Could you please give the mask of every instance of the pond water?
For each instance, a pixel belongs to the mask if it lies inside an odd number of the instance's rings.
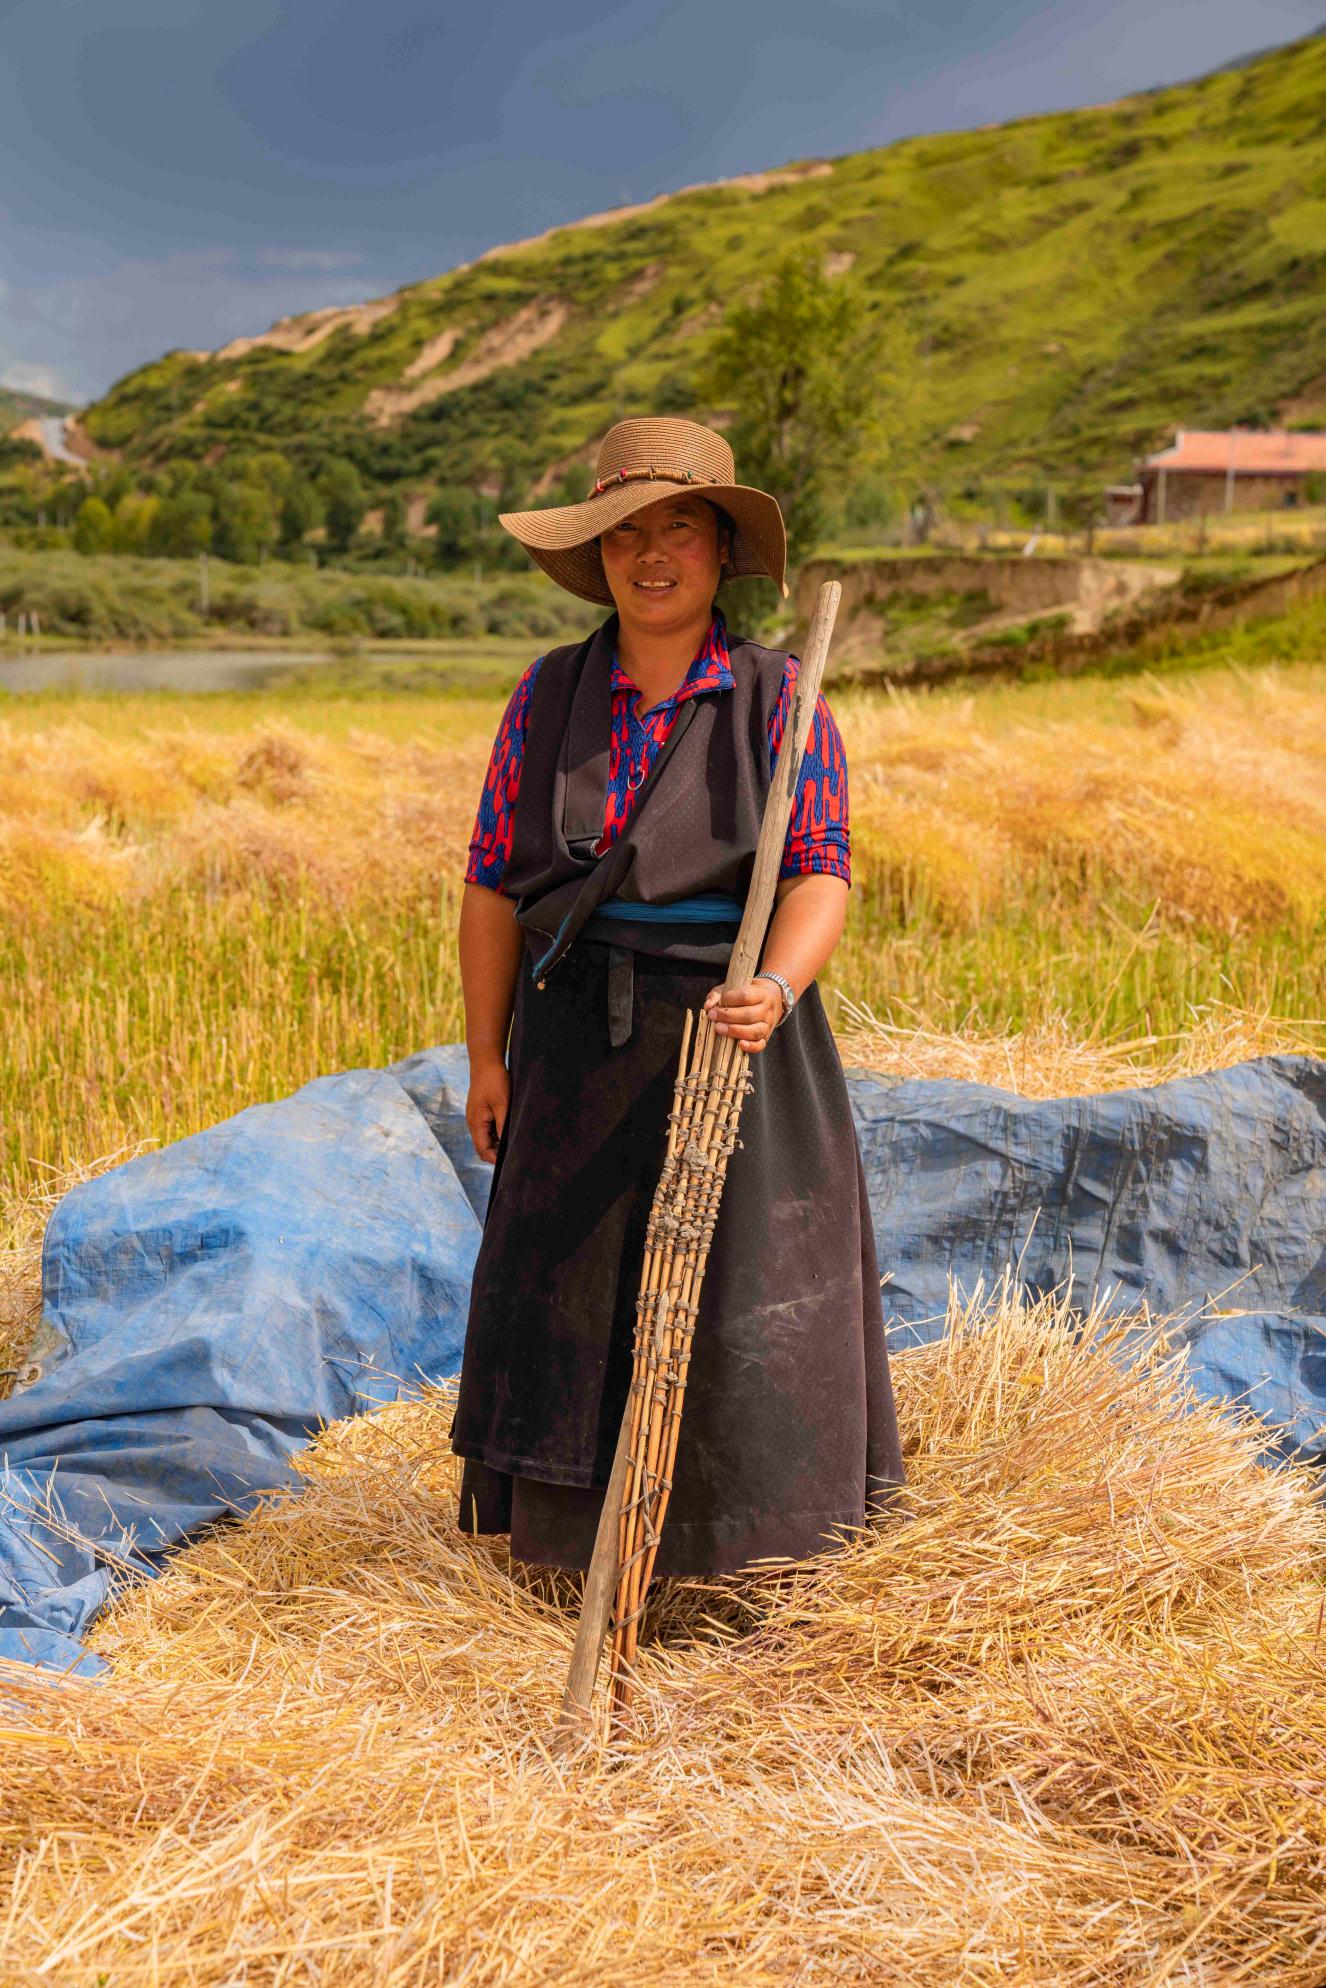
[[[190,650],[100,653],[84,650],[0,654],[0,693],[57,689],[73,691],[211,691],[259,687],[276,672],[330,663],[327,652]]]

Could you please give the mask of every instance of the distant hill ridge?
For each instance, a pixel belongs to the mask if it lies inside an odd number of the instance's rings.
[[[298,316],[212,352],[173,352],[133,372],[85,413],[91,440],[142,464],[220,460],[233,451],[278,447],[311,469],[332,454],[348,454],[377,488],[445,481],[546,488],[551,476],[587,460],[601,431],[626,410],[692,411],[696,364],[728,299],[753,287],[792,242],[815,245],[831,273],[854,272],[885,322],[896,318],[915,355],[907,378],[907,456],[930,475],[965,480],[1116,475],[1176,426],[1219,427],[1232,422],[1326,424],[1326,42],[1321,33],[1187,82],[1114,102],[753,173],[598,215],[490,251],[468,264],[380,299]]]
[[[0,435],[7,434],[22,423],[34,418],[57,417],[72,413],[72,404],[45,397],[0,383]]]

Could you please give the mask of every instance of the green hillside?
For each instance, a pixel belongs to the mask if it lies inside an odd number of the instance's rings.
[[[147,467],[274,446],[309,470],[333,454],[349,455],[377,488],[466,481],[523,490],[550,463],[570,463],[621,412],[694,409],[694,372],[725,298],[751,288],[792,243],[816,243],[833,272],[850,267],[909,356],[895,467],[960,481],[1117,476],[1176,425],[1272,422],[1326,426],[1326,38],[1318,35],[1199,80],[1096,107],[887,147],[694,190],[516,245],[357,310],[297,319],[215,355],[174,352],[126,377],[85,415],[92,439]]]
[[[72,411],[72,405],[54,400],[0,383],[0,436],[6,435],[16,426],[33,417],[65,415]]]

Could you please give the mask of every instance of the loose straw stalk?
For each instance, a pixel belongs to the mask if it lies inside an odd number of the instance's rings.
[[[592,1559],[562,1712],[562,1728],[573,1729],[587,1718],[610,1611],[613,1618],[611,1720],[618,1726],[629,1708],[638,1635],[672,1486],[695,1320],[729,1158],[735,1148],[742,1105],[750,1089],[747,1052],[731,1038],[719,1035],[703,1013],[696,1022],[686,1015],[663,1167],[649,1218],[637,1307],[633,1375]],[[824,669],[841,590],[832,581],[821,587],[763,817],[746,906],[725,983],[730,988],[747,982],[758,965],[770,921],[789,817]]]

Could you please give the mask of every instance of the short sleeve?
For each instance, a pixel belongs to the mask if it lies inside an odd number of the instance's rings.
[[[818,696],[786,836],[780,878],[809,874],[836,875],[851,885],[847,763],[841,734],[824,697]],[[778,700],[768,726],[771,771],[779,750],[796,683],[798,658],[789,657]]]
[[[511,848],[514,816],[523,762],[529,704],[542,658],[538,659],[525,671],[511,695],[495,739],[481,793],[470,844],[464,881],[500,891]]]

